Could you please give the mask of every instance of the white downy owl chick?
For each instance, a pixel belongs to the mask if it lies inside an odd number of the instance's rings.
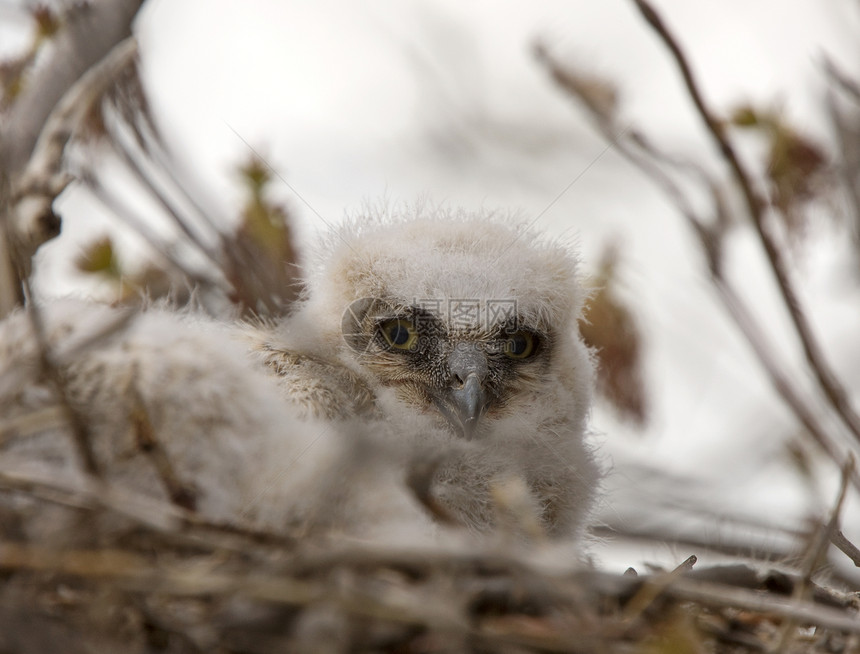
[[[113,488],[192,509],[209,521],[245,525],[277,533],[308,532],[309,522],[351,533],[371,533],[388,521],[416,521],[418,526],[430,524],[397,476],[374,469],[373,484],[367,484],[367,501],[344,501],[336,480],[349,478],[343,470],[353,446],[336,424],[299,418],[294,407],[284,401],[270,375],[248,356],[237,325],[222,323],[191,313],[150,308],[126,319],[128,312],[86,301],[59,300],[39,308],[46,343],[69,403],[79,416],[100,475]],[[71,491],[90,488],[85,467],[51,375],[44,371],[30,317],[24,309],[0,322],[0,524],[6,533],[61,545],[89,542],[134,526],[125,519],[97,514],[103,522],[95,523],[57,502],[33,502],[24,494],[9,491],[8,479],[41,480]],[[355,426],[349,430],[350,439],[362,433]],[[384,507],[375,498],[386,497]]]
[[[600,475],[584,440],[594,366],[576,328],[584,296],[569,249],[485,215],[442,215],[358,219],[327,237],[308,273],[305,296],[281,324],[255,328],[218,322],[187,312],[149,308],[123,324],[121,310],[83,301],[55,301],[39,309],[47,345],[66,396],[82,420],[97,464],[110,484],[194,509],[209,520],[243,523],[280,532],[305,533],[315,528],[379,537],[391,529],[433,531],[428,508],[478,532],[490,530],[512,506],[536,519],[544,532],[573,537],[583,528]],[[30,316],[23,310],[0,325],[0,471],[41,474],[73,486],[86,481],[80,454],[66,421],[28,422],[27,417],[61,405],[53,378],[43,370]],[[24,530],[71,539],[90,534],[62,526],[42,505],[11,511]],[[246,349],[249,332],[254,342],[251,357]]]
[[[284,395],[307,415],[333,420],[359,417],[376,424],[375,432],[405,456],[404,465],[413,471],[430,462],[429,496],[474,531],[485,531],[498,522],[499,490],[513,482],[527,489],[531,507],[545,532],[571,537],[580,531],[595,496],[600,474],[585,439],[592,392],[594,365],[577,327],[585,295],[577,277],[576,262],[569,249],[507,221],[483,215],[439,212],[423,216],[390,216],[352,220],[325,238],[308,272],[305,293],[291,317],[273,328],[260,328],[253,333],[254,349],[279,379]]]

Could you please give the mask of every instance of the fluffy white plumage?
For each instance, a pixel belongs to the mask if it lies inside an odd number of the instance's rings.
[[[258,334],[257,348],[282,381],[286,397],[296,399],[309,414],[331,417],[356,414],[380,419],[396,443],[442,455],[430,490],[463,522],[477,530],[488,528],[497,517],[491,490],[500,479],[524,481],[543,526],[553,533],[573,533],[581,526],[594,496],[598,472],[584,441],[594,367],[577,329],[584,296],[569,249],[501,219],[463,213],[355,220],[327,237],[309,271],[307,294],[291,318],[272,332]],[[453,369],[459,365],[477,365],[483,396],[472,418],[462,416],[462,398],[453,397],[464,382]],[[412,351],[398,351],[379,336],[379,329],[398,319],[417,334]],[[520,360],[505,356],[504,348],[521,332],[534,339],[534,353]],[[474,435],[464,441],[464,429],[473,417]]]
[[[579,532],[593,500],[599,474],[584,440],[594,367],[576,329],[584,296],[568,249],[496,219],[465,214],[407,218],[388,217],[353,221],[325,239],[308,271],[306,292],[290,316],[276,325],[225,324],[186,312],[150,308],[101,339],[80,346],[121,315],[120,310],[68,299],[41,308],[46,336],[72,406],[84,416],[96,458],[109,482],[155,498],[187,504],[211,521],[237,521],[292,534],[321,528],[378,535],[395,525],[428,533],[439,516],[484,532],[511,513],[522,523],[530,515],[542,530],[569,537]],[[86,479],[71,437],[61,422],[42,424],[35,432],[17,427],[22,417],[58,404],[57,393],[38,365],[38,345],[24,311],[0,324],[0,407],[2,411],[0,470],[43,474],[79,485]],[[38,516],[22,521],[15,505],[20,528],[61,538],[69,532],[40,505],[31,508]],[[462,311],[467,303],[479,321],[470,323]]]

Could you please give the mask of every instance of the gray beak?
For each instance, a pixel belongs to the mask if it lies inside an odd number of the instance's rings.
[[[485,407],[485,396],[481,380],[476,373],[470,373],[461,387],[452,389],[449,394],[466,440],[471,440],[475,433],[481,416]]]
[[[475,435],[480,418],[486,407],[486,396],[484,384],[488,371],[486,355],[474,346],[464,348],[460,346],[449,356],[450,386],[437,397],[436,405],[456,430],[460,432],[466,440],[471,440]]]

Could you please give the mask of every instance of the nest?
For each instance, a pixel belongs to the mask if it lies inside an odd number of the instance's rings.
[[[0,520],[5,535],[0,545],[0,652],[20,654],[62,651],[70,654],[112,652],[152,653],[399,652],[830,652],[860,652],[860,595],[815,583],[801,570],[775,570],[741,563],[697,570],[694,555],[673,570],[611,574],[582,565],[571,551],[548,542],[527,545],[497,537],[445,544],[444,538],[421,546],[385,545],[332,534],[311,537],[279,536],[234,525],[209,523],[183,507],[118,493],[106,486],[75,490],[7,474],[1,479],[4,498],[25,497],[42,505],[61,505],[79,518],[70,529],[86,533],[90,546],[63,548],[62,538],[40,543],[17,536],[15,503],[5,504]],[[126,528],[115,529],[118,518]]]

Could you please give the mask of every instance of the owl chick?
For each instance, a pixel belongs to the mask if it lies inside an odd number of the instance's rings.
[[[92,494],[94,477],[113,491],[160,502],[161,512],[168,503],[192,511],[212,522],[247,526],[286,535],[324,529],[379,537],[387,524],[423,530],[430,522],[383,456],[367,461],[361,470],[351,470],[365,433],[364,425],[302,418],[292,405],[284,402],[270,375],[249,357],[238,324],[221,322],[190,312],[151,307],[136,313],[86,301],[66,299],[40,306],[41,340],[26,309],[0,322],[0,529],[5,534],[65,547],[119,536],[136,525],[134,516],[113,512],[82,515],[64,503],[16,491],[45,484],[51,497],[61,497],[62,492]],[[77,415],[96,470],[88,470],[76,439],[68,410]],[[47,348],[53,373],[46,369],[41,353]],[[348,483],[363,488],[363,493],[346,493]]]
[[[486,215],[442,215],[355,219],[325,239],[308,271],[304,296],[284,321],[253,328],[177,310],[150,308],[126,320],[121,310],[83,301],[55,301],[39,309],[43,335],[38,339],[26,310],[0,323],[0,491],[15,489],[14,475],[34,475],[69,488],[85,488],[88,476],[67,410],[79,416],[100,475],[109,484],[192,510],[216,522],[236,522],[285,533],[337,532],[376,537],[395,531],[432,534],[432,515],[485,533],[514,516],[520,524],[533,518],[541,532],[575,537],[592,504],[599,475],[585,437],[594,366],[576,328],[584,296],[568,249]],[[95,529],[84,530],[65,506],[52,513],[41,503],[12,503],[0,492],[0,525],[11,523],[31,537],[87,540]],[[111,534],[123,526],[110,518],[103,527]],[[44,365],[45,346],[53,373]]]
[[[407,467],[435,460],[429,492],[435,501],[473,530],[485,531],[498,522],[499,488],[511,479],[527,487],[532,507],[546,532],[570,536],[580,531],[595,496],[599,473],[585,438],[594,367],[577,327],[585,297],[569,249],[504,220],[484,215],[439,212],[422,216],[387,216],[356,219],[325,237],[308,272],[305,293],[292,315],[278,326],[255,330],[253,349],[277,377],[285,397],[307,415],[336,420],[360,416],[379,425],[377,431],[407,453]]]

